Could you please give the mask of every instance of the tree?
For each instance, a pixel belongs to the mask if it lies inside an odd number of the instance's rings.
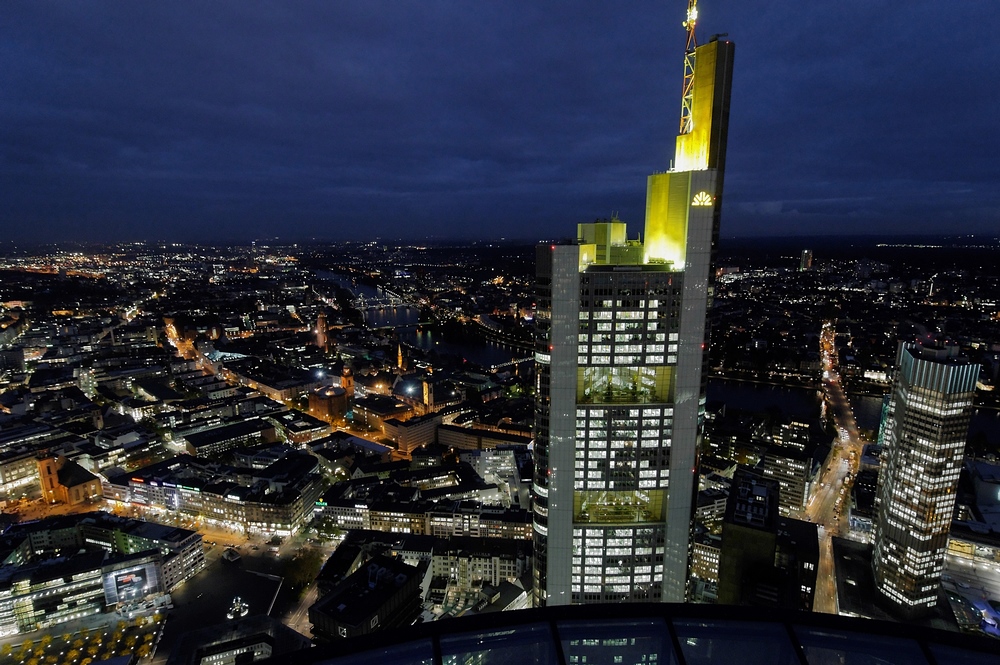
[[[320,550],[310,549],[299,550],[299,555],[294,562],[292,562],[286,571],[286,580],[292,588],[302,588],[315,580],[323,563],[323,556]]]
[[[125,638],[125,643],[127,647],[132,648],[136,646],[137,641],[137,637],[134,635],[130,635]]]

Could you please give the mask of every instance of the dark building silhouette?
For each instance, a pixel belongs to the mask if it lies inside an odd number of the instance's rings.
[[[734,476],[723,524],[719,569],[718,603],[811,610],[815,589],[816,571],[819,557],[817,528],[814,524],[781,517],[779,513],[779,483],[749,469],[740,468]]]

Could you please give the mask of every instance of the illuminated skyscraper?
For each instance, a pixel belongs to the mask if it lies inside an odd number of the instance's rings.
[[[800,265],[799,271],[809,271],[812,267],[813,261],[813,251],[810,249],[804,249],[801,254]]]
[[[906,614],[916,614],[936,605],[972,408],[979,366],[958,355],[958,345],[927,340],[901,344],[897,356],[897,371],[885,426],[881,469],[878,483],[876,516],[874,530],[873,569],[878,590]]]
[[[676,143],[675,169],[648,178],[644,244],[627,238],[625,223],[616,220],[579,225],[576,243],[539,246],[537,254],[537,380],[534,503],[534,599],[536,606],[599,602],[684,601],[686,592],[698,450],[704,411],[706,315],[711,299],[713,254],[718,235],[734,44],[715,40],[695,48],[693,1],[688,16],[689,35],[681,131]]]

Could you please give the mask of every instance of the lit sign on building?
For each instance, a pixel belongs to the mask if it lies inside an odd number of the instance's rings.
[[[692,201],[692,206],[703,207],[709,207],[713,205],[713,201],[711,196],[706,192],[702,191],[697,194]]]

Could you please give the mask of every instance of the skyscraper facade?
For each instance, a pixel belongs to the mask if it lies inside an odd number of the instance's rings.
[[[714,40],[689,52],[682,131],[677,138],[674,169],[648,177],[644,240],[629,240],[625,224],[616,219],[579,225],[576,241],[537,247],[537,369],[534,504],[534,601],[537,606],[600,602],[685,601],[699,445],[704,412],[706,315],[711,300],[713,255],[718,235],[734,44]]]
[[[936,605],[969,424],[979,367],[960,355],[958,345],[928,339],[900,345],[897,356],[897,370],[883,434],[884,446],[878,486],[872,563],[877,589],[904,614],[918,614]]]
[[[812,268],[813,260],[813,251],[810,249],[804,249],[801,254],[800,265],[800,271],[807,271]]]

